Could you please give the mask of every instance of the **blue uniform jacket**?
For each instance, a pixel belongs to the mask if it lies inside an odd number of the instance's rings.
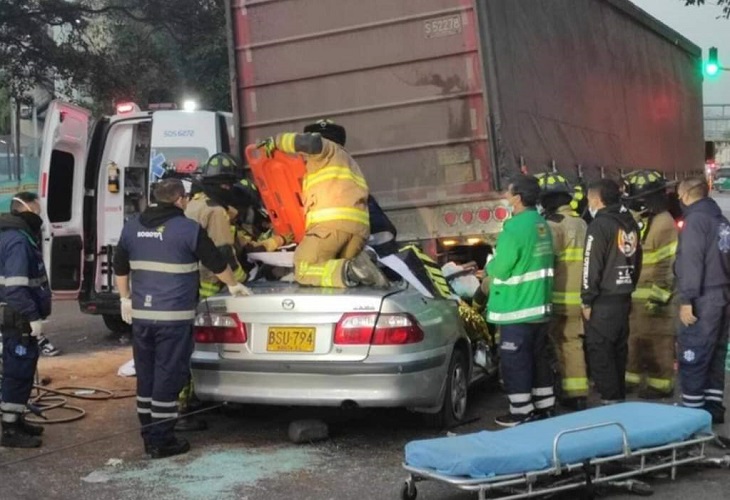
[[[31,230],[21,218],[10,214],[2,214],[0,218],[0,300],[19,313],[28,321],[36,321],[50,316],[52,306],[51,293],[40,247],[31,235]]]
[[[707,289],[730,286],[730,224],[715,201],[710,198],[703,198],[684,209],[684,225],[679,236],[678,248],[674,267],[681,304],[689,304],[705,293]]]

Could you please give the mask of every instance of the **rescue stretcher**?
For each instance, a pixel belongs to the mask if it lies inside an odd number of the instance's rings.
[[[401,499],[413,500],[417,497],[416,482],[430,480],[445,483],[465,491],[477,492],[479,500],[491,498],[504,500],[536,497],[579,489],[589,491],[599,486],[621,487],[640,495],[649,495],[653,492],[648,484],[630,478],[669,469],[672,481],[679,465],[694,464],[730,467],[730,456],[710,459],[705,453],[706,444],[713,439],[711,415],[703,410],[648,403],[623,403],[589,410],[525,424],[509,429],[492,432],[486,431],[466,435],[415,441],[406,444],[404,468],[410,473],[401,490]]]

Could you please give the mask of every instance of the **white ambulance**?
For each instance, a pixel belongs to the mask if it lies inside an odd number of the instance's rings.
[[[44,215],[43,244],[44,258],[55,299],[78,298],[82,312],[102,315],[107,326],[115,332],[129,331],[119,314],[119,299],[115,289],[111,262],[124,222],[144,209],[150,201],[150,187],[168,168],[184,174],[193,172],[215,152],[230,152],[233,141],[232,114],[223,112],[170,110],[142,111],[132,103],[119,104],[115,115],[93,120],[88,110],[60,101],[54,101],[49,107],[45,121],[39,178],[39,194]]]

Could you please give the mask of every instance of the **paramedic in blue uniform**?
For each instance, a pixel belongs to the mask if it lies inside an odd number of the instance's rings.
[[[0,406],[2,413],[2,434],[1,443],[3,447],[30,448],[40,446],[43,428],[26,423],[23,417],[32,388],[39,355],[38,339],[42,332],[42,322],[51,312],[51,296],[38,237],[42,225],[41,208],[37,197],[34,193],[22,192],[15,195],[11,202],[11,213],[0,215],[0,317],[2,328],[3,355],[2,402]]]
[[[154,458],[162,458],[187,452],[191,448],[186,440],[176,438],[173,431],[178,412],[178,395],[188,377],[190,359],[194,345],[192,328],[197,304],[199,282],[198,261],[209,269],[225,284],[232,295],[245,295],[249,293],[246,287],[237,282],[226,260],[199,224],[184,215],[187,199],[183,183],[177,179],[165,179],[156,184],[154,195],[159,205],[147,208],[141,215],[125,223],[114,257],[114,270],[121,301],[122,318],[133,327],[133,350],[137,379],[137,410],[146,452]]]
[[[687,407],[702,408],[711,413],[714,423],[723,423],[725,411],[723,402],[725,369],[730,315],[730,224],[715,201],[709,197],[709,188],[704,178],[689,178],[680,183],[677,191],[684,215],[684,224],[680,233],[674,268],[677,282],[680,305],[679,313],[680,321],[677,343],[677,353],[679,378],[682,394],[682,404]]]

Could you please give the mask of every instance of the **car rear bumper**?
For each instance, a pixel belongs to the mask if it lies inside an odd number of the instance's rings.
[[[337,406],[354,403],[362,407],[429,407],[439,404],[447,368],[447,357],[443,354],[423,359],[397,363],[331,362],[288,362],[225,360],[212,353],[194,353],[192,361],[192,370],[196,395],[203,401],[221,401],[259,404],[315,406]]]

